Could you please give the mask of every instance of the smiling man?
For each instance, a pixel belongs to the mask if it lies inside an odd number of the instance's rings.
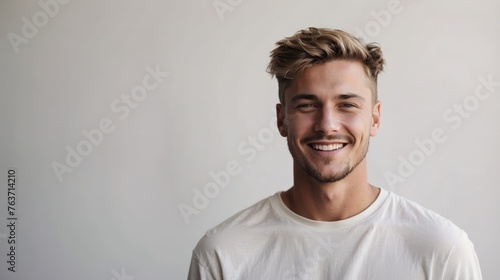
[[[194,250],[188,279],[433,279],[481,279],[481,272],[474,248],[466,233],[451,222],[435,213],[397,195],[368,183],[366,157],[370,138],[376,135],[380,122],[380,103],[377,96],[377,76],[383,69],[384,61],[380,47],[374,43],[366,45],[348,33],[338,30],[308,28],[280,41],[272,52],[268,72],[277,77],[280,103],[276,105],[278,131],[287,141],[293,160],[293,186],[286,191],[277,193],[240,212],[206,233]]]

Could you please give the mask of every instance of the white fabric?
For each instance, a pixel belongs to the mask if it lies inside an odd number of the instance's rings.
[[[250,279],[254,280],[277,279],[381,279],[385,280],[420,279],[482,279],[479,264],[473,245],[465,232],[443,217],[395,194],[382,189],[379,196],[374,203],[361,213],[348,219],[334,222],[319,222],[302,217],[289,210],[282,201],[279,192],[240,212],[206,233],[194,249],[188,279]]]

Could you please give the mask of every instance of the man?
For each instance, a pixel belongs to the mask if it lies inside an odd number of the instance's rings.
[[[393,279],[481,279],[481,272],[473,245],[465,232],[443,217],[397,195],[371,185],[367,181],[366,157],[370,137],[375,136],[380,124],[380,103],[377,98],[377,76],[383,69],[384,61],[380,47],[375,44],[364,44],[344,31],[318,28],[308,28],[278,42],[272,53],[268,71],[278,79],[280,105],[276,105],[278,131],[287,141],[293,160],[293,185],[289,190],[275,194],[240,212],[206,233],[194,250],[188,279]]]

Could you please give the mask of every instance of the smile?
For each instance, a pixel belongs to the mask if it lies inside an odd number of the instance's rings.
[[[322,144],[310,144],[309,147],[310,145],[313,149],[321,151],[330,151],[337,150],[342,148],[347,144],[341,143],[335,143],[333,144],[324,145]]]

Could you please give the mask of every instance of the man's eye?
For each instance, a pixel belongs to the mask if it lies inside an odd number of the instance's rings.
[[[354,104],[350,103],[342,103],[340,106],[340,107],[345,108],[353,108],[358,107]]]
[[[313,104],[301,104],[297,105],[297,108],[313,108],[316,106]]]

